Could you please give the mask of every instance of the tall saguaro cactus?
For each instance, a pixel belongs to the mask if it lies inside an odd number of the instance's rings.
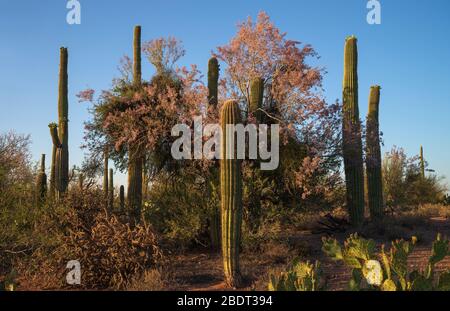
[[[139,221],[141,216],[142,194],[142,183],[143,159],[140,148],[136,145],[130,144],[128,147],[129,156],[128,171],[128,190],[127,195],[128,203],[128,207],[137,222]],[[134,57],[133,68],[133,83],[137,89],[141,84],[141,26],[136,26],[134,30],[134,36],[133,53]]]
[[[366,141],[366,165],[368,194],[368,202],[370,214],[372,218],[381,218],[383,215],[383,202],[382,183],[381,160],[381,156],[379,132],[379,112],[380,90],[380,86],[372,86],[370,90],[368,113],[366,128],[367,126]]]
[[[67,48],[62,47],[60,50],[59,85],[58,106],[58,125],[52,122],[49,126],[53,143],[52,166],[51,181],[52,179],[52,192],[54,191],[57,198],[61,198],[67,190],[69,179],[69,162],[68,139],[68,74],[67,70],[68,64],[68,53]]]
[[[109,202],[108,201],[108,197],[109,193],[108,188],[108,170],[109,172],[108,165],[109,155],[109,151],[107,147],[105,147],[104,153],[104,157],[103,176],[103,190],[105,203]]]
[[[56,178],[57,162],[56,164],[57,158],[57,151],[59,147],[59,140],[57,132],[57,126],[55,123],[51,123],[49,126],[53,144],[52,145],[52,154],[51,163],[50,184],[50,189],[49,193],[51,198],[54,199],[56,195]]]
[[[108,209],[109,211],[113,211],[114,203],[114,183],[113,179],[114,173],[112,168],[109,169],[109,174],[108,197]]]
[[[124,187],[122,184],[120,187],[119,195],[120,207],[120,211],[123,212],[125,208],[125,192]]]
[[[262,122],[261,117],[261,110],[263,102],[264,90],[264,82],[262,78],[258,77],[259,78],[253,78],[250,83],[250,100],[249,111],[256,119],[257,123],[261,123]]]
[[[420,170],[421,178],[424,179],[425,177],[425,162],[424,157],[423,146],[420,146]]]
[[[45,201],[47,193],[47,176],[45,172],[45,154],[41,154],[41,162],[40,169],[37,176],[36,185],[36,200],[38,205],[41,206]]]
[[[219,65],[218,61],[215,57],[211,57],[208,62],[208,105],[212,106],[217,107],[218,101],[218,91],[219,69]],[[210,219],[210,232],[211,246],[213,250],[218,250],[220,246],[220,220],[220,208],[215,200],[211,200],[212,205],[212,209]],[[214,165],[210,171],[211,180],[209,183],[209,190],[212,191],[217,187],[219,182],[217,165]],[[208,196],[211,198],[211,195]]]
[[[208,104],[211,105],[217,106],[218,102],[218,89],[219,71],[220,69],[219,64],[217,58],[213,57],[211,57],[208,62]]]
[[[59,189],[58,187],[59,196],[63,195],[67,190],[69,179],[69,162],[68,139],[68,53],[67,48],[62,47],[60,53],[60,61],[59,84],[58,114],[58,134],[60,139],[61,147],[58,151],[57,155],[59,168],[58,172],[59,176]]]
[[[226,282],[229,286],[238,287],[242,285],[242,279],[239,266],[239,251],[241,236],[242,212],[242,188],[241,161],[237,159],[236,148],[236,139],[234,139],[235,132],[227,130],[229,124],[236,124],[240,123],[240,110],[237,102],[233,100],[228,100],[222,108],[220,119],[223,135],[221,143],[221,148],[222,158],[220,162],[221,203],[221,207],[222,247],[224,271]]]
[[[358,98],[358,81],[357,68],[358,58],[356,37],[351,36],[346,39],[345,45],[344,60],[343,97],[343,149],[344,163],[346,182],[346,191],[347,205],[351,223],[355,226],[361,225],[364,219],[364,188],[363,165],[362,153],[361,128],[359,117]]]

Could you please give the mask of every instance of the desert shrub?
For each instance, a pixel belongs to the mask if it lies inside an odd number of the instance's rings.
[[[207,229],[208,213],[208,199],[205,195],[205,181],[187,174],[183,176],[174,176],[170,174],[162,173],[153,181],[149,194],[149,201],[145,202],[143,212],[148,222],[152,224],[157,232],[168,242],[177,246],[187,247],[196,244],[204,244],[208,242],[204,239],[204,234]]]
[[[445,196],[446,187],[442,185],[442,178],[429,174],[423,178],[420,173],[420,162],[418,157],[408,157],[402,148],[394,147],[391,151],[385,154],[382,165],[383,187],[386,205],[391,208],[397,209],[400,207],[404,209],[428,203],[436,204],[442,202]]]
[[[165,276],[161,269],[150,269],[141,274],[140,274],[132,279],[126,287],[126,290],[131,291],[161,291],[167,289],[168,285],[168,281]]]
[[[418,216],[423,217],[440,217],[449,218],[450,216],[450,208],[448,205],[438,204],[424,204],[422,205],[421,205],[416,209],[412,211],[412,213]]]
[[[49,202],[40,216],[36,221],[32,233],[37,238],[31,239],[34,243],[30,252],[25,256],[20,256],[15,259],[14,266],[18,275],[18,282],[22,288],[31,289],[60,289],[69,286],[65,284],[66,266],[67,262],[71,260],[78,260],[81,265],[81,288],[92,289],[117,289],[124,288],[131,279],[138,276],[148,269],[156,266],[161,262],[162,257],[156,236],[150,226],[145,223],[130,227],[128,219],[120,219],[115,215],[108,215],[103,209],[104,204],[102,192],[98,189],[86,190],[81,192],[77,189],[69,192],[64,200],[59,203]]]
[[[78,231],[74,231],[68,237],[68,243],[64,247],[73,247],[73,252],[81,263],[83,286],[90,288],[123,288],[132,277],[144,272],[146,268],[156,266],[162,257],[154,234],[149,226],[145,224],[138,224],[134,228],[130,228],[129,224],[120,222],[117,217],[113,215],[109,217],[103,214],[98,214],[95,220],[94,226],[87,230],[78,226]]]

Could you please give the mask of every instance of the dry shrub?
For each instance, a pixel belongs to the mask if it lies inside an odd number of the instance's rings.
[[[126,287],[126,290],[131,291],[160,291],[164,290],[168,288],[168,282],[163,272],[159,269],[151,269],[147,270],[142,274],[133,278]]]
[[[81,228],[77,231],[73,231],[68,237],[68,242],[67,246],[75,248],[74,252],[81,264],[83,285],[90,288],[123,288],[126,284],[134,275],[142,273],[146,268],[155,266],[162,257],[155,235],[149,226],[145,224],[139,224],[132,228],[127,224],[122,223],[114,215],[109,217],[101,213],[96,218],[95,224],[88,232]]]
[[[150,226],[145,223],[131,227],[126,219],[121,220],[114,215],[109,215],[102,210],[104,202],[101,191],[90,190],[83,193],[72,192],[68,194],[67,198],[56,207],[54,213],[45,218],[45,226],[48,236],[55,239],[52,245],[44,244],[36,248],[31,255],[16,262],[21,287],[28,289],[58,289],[68,287],[65,283],[67,261],[78,260],[81,265],[81,283],[80,288],[89,289],[122,289],[134,277],[143,273],[149,268],[154,267],[163,259],[156,236]]]
[[[416,209],[410,212],[410,213],[423,217],[437,217],[450,218],[450,206],[445,205],[441,204],[423,204]]]

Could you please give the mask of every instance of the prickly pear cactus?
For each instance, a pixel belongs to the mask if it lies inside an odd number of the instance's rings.
[[[323,245],[322,249],[331,259],[343,261],[346,265],[352,268],[352,278],[349,283],[349,290],[413,291],[434,290],[450,290],[450,270],[444,272],[437,276],[434,273],[435,264],[443,260],[446,256],[450,255],[449,248],[449,239],[442,239],[439,234],[436,240],[433,244],[432,251],[428,264],[423,271],[416,270],[412,271],[408,271],[408,258],[414,249],[417,240],[414,236],[411,241],[397,240],[392,242],[390,250],[386,253],[384,245],[382,245],[380,257],[375,255],[375,245],[373,241],[361,238],[356,235],[352,235],[345,242],[343,248],[335,239],[327,238],[323,238]]]

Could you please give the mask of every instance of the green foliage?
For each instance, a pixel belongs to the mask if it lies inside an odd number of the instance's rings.
[[[322,279],[322,272],[319,261],[316,261],[313,265],[309,261],[305,262],[301,262],[296,259],[290,266],[287,271],[276,274],[271,274],[268,286],[269,291],[316,291],[325,290],[325,285]]]
[[[385,154],[382,165],[383,191],[385,195],[386,205],[392,209],[404,209],[416,207],[423,204],[429,203],[434,204],[441,203],[445,196],[446,188],[443,184],[441,178],[431,174],[422,178],[421,175],[421,168],[420,157],[408,157],[402,148],[394,147],[391,151]]]
[[[203,182],[193,175],[189,174],[185,174],[181,176],[175,176],[165,172],[160,172],[156,177],[149,191],[149,200],[144,203],[143,212],[144,217],[167,242],[173,245],[177,248],[184,248],[195,245],[204,244],[208,242],[204,240],[203,235],[207,226],[207,221],[211,212],[208,208],[208,199],[205,195],[205,190]]]
[[[414,249],[417,240],[414,236],[411,241],[397,240],[392,242],[389,252],[385,252],[384,244],[382,247],[380,256],[378,258],[375,253],[375,245],[374,241],[361,238],[355,234],[350,236],[344,243],[342,248],[335,239],[329,238],[324,238],[322,250],[332,259],[342,261],[352,269],[352,278],[349,282],[349,290],[370,290],[393,291],[399,290],[408,291],[433,290],[449,290],[449,271],[444,272],[437,276],[437,283],[434,273],[435,265],[449,255],[449,240],[438,235],[432,246],[432,252],[425,270],[421,271],[416,270],[412,271],[408,271],[408,258]]]
[[[357,65],[358,61],[357,44],[357,39],[353,36],[347,38],[345,43],[344,60],[343,100],[343,151],[347,193],[347,206],[349,213],[351,223],[355,226],[360,226],[364,219],[364,185],[363,170],[362,147],[358,102],[358,82]]]

